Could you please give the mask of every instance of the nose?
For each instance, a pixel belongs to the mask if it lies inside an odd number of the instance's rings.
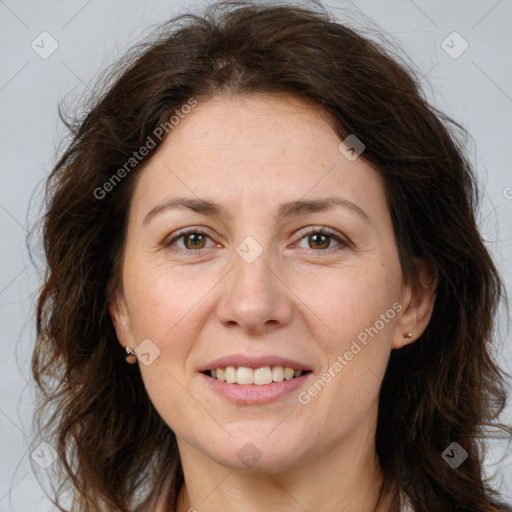
[[[222,282],[224,287],[220,290],[221,296],[217,309],[218,320],[227,328],[239,328],[246,334],[257,336],[272,332],[290,323],[293,313],[292,293],[285,282],[284,275],[278,263],[273,263],[267,251],[263,251],[255,260],[249,263],[237,253],[233,255],[233,268]]]

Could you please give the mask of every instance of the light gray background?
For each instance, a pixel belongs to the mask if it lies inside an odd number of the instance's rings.
[[[205,2],[159,0],[135,1],[68,0],[39,2],[32,0],[0,0],[0,94],[1,116],[0,131],[1,157],[0,218],[1,233],[0,272],[0,314],[2,333],[0,340],[0,511],[48,511],[53,509],[42,493],[29,465],[33,435],[31,428],[33,393],[30,386],[29,365],[34,335],[33,306],[39,278],[27,255],[25,244],[27,228],[37,215],[37,210],[27,213],[31,197],[37,187],[33,200],[37,206],[43,179],[55,162],[55,150],[63,132],[57,117],[57,103],[70,93],[74,99],[87,88],[99,71],[123,53],[127,46],[147,33],[147,27],[180,11],[199,9]],[[431,101],[468,129],[477,144],[470,150],[478,169],[485,196],[479,216],[481,228],[505,280],[509,295],[511,291],[512,225],[512,178],[510,162],[512,103],[511,37],[512,5],[511,0],[401,0],[340,2],[325,2],[336,13],[347,7],[354,13],[362,12],[395,38],[421,72]],[[492,441],[485,468],[503,494],[512,502],[512,465],[511,446],[504,441]],[[501,319],[501,342],[495,352],[505,371],[512,372],[512,346],[504,314]],[[50,33],[60,46],[49,58],[43,60],[30,46],[43,31]],[[455,60],[442,49],[442,42],[456,30],[470,46]],[[447,41],[452,53],[462,49],[458,36]],[[512,424],[512,408],[510,404],[500,420]]]

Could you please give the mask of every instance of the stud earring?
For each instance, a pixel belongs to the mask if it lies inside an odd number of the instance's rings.
[[[126,347],[125,350],[126,354],[125,358],[126,362],[130,364],[134,364],[136,363],[138,359],[136,354],[130,347]]]
[[[403,335],[404,338],[409,339],[413,337],[411,336],[413,336],[411,332],[404,332]]]

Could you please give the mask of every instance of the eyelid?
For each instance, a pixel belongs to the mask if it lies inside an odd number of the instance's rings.
[[[303,237],[309,234],[316,233],[320,232],[321,233],[341,238],[347,238],[335,229],[326,226],[318,225],[314,225],[303,228],[297,232],[297,236]]]

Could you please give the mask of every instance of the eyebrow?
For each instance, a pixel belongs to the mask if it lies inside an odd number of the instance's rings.
[[[352,213],[357,215],[370,224],[372,223],[367,213],[354,203],[346,199],[335,196],[325,198],[312,200],[299,200],[280,204],[276,217],[277,221],[293,216],[303,215],[308,213],[324,211],[337,207],[341,207]],[[209,216],[232,218],[227,209],[215,202],[197,198],[189,198],[183,197],[167,200],[151,209],[146,215],[143,221],[143,225],[147,224],[150,220],[160,213],[173,209],[181,209],[186,208],[198,213]]]

